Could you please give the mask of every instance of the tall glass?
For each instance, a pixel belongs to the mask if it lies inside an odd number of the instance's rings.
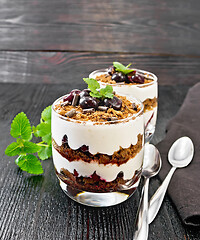
[[[72,199],[82,204],[92,206],[111,206],[123,202],[134,193],[139,183],[143,161],[144,149],[144,131],[143,104],[139,101],[130,97],[128,100],[137,105],[140,109],[137,113],[132,115],[125,119],[115,121],[103,122],[79,121],[65,117],[57,113],[55,109],[55,105],[62,101],[63,97],[61,97],[52,104],[52,136],[53,160],[57,176],[59,180],[62,190]],[[85,150],[80,152],[80,149]],[[83,152],[87,149],[89,151]]]
[[[157,118],[157,109],[158,87],[158,80],[156,75],[152,73],[142,70],[138,69],[134,69],[137,73],[142,75],[146,77],[151,80],[150,82],[142,84],[138,84],[134,83],[135,84],[120,82],[122,83],[108,84],[112,86],[114,91],[118,94],[129,96],[139,99],[143,104],[144,106],[144,111],[145,133],[145,141],[148,142],[151,140],[155,131],[156,122]],[[106,87],[107,83],[101,81],[101,75],[105,75],[109,76],[108,71],[108,69],[101,69],[94,71],[88,76],[91,78],[97,79],[102,87]]]

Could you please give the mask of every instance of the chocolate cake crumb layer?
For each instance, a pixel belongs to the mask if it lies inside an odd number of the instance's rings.
[[[120,172],[117,177],[114,181],[108,182],[101,180],[99,176],[94,172],[92,176],[90,177],[78,177],[71,173],[67,170],[62,168],[61,173],[57,173],[58,177],[64,182],[71,187],[76,188],[80,190],[92,192],[110,192],[124,190],[125,186],[127,191],[128,188],[132,188],[133,184],[135,184],[139,179],[141,175],[141,169],[140,171],[136,171],[132,179],[126,180],[123,179],[123,174],[124,173]]]
[[[71,162],[73,161],[77,161],[81,160],[85,162],[96,162],[100,164],[104,164],[104,165],[112,163],[112,164],[116,164],[119,166],[125,163],[130,159],[135,157],[137,153],[141,152],[143,141],[143,137],[140,133],[138,136],[138,140],[136,145],[132,145],[128,148],[125,149],[121,147],[120,146],[120,150],[116,151],[113,155],[102,154],[98,153],[94,155],[88,152],[84,152],[80,149],[74,150],[69,147],[68,144],[63,144],[59,147],[53,139],[52,138],[52,143],[54,148],[65,158],[69,161]]]
[[[67,113],[71,111],[71,110],[75,110],[77,114],[70,115],[69,119],[73,119],[79,121],[85,121],[100,122],[104,122],[111,121],[110,119],[114,117],[120,120],[128,118],[137,113],[142,109],[138,103],[137,108],[133,108],[132,104],[127,98],[122,96],[117,95],[115,96],[122,100],[122,106],[121,110],[115,110],[112,108],[108,108],[106,111],[98,110],[90,112],[84,112],[84,109],[83,109],[79,106],[66,105],[61,102],[55,105],[55,111],[59,114],[63,116],[68,117]]]
[[[151,110],[157,106],[157,98],[156,97],[152,99],[147,99],[143,102],[144,108],[144,112]]]
[[[99,81],[100,81],[107,84],[116,84],[116,81],[115,81],[111,79],[111,75],[107,74],[103,74],[99,76],[96,76],[96,80]],[[148,79],[147,80],[148,76],[148,75],[146,76],[147,78],[144,79],[144,84],[146,84],[151,82],[154,80]],[[138,85],[138,83],[126,83],[129,85]],[[142,85],[141,83],[140,85]]]

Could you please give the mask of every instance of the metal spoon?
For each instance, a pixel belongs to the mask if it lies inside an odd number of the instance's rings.
[[[144,184],[141,197],[139,209],[136,218],[136,229],[133,240],[134,239],[141,240],[146,240],[148,237],[148,233],[149,229],[148,224],[148,197],[149,179],[154,176],[158,173],[161,167],[161,158],[159,153],[157,149],[154,145],[150,144],[145,144],[145,150],[143,166],[143,170],[142,174],[144,177]]]
[[[173,166],[169,172],[165,179],[150,200],[149,207],[148,218],[148,222],[149,224],[153,221],[159,210],[164,198],[167,189],[172,176],[176,169],[176,168],[180,168],[185,167],[190,163],[193,157],[194,153],[194,147],[193,143],[189,137],[182,137],[175,141],[171,147],[168,154],[168,159],[172,166]]]

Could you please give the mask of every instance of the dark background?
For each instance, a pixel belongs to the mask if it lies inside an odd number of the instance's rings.
[[[13,141],[9,133],[11,121],[18,112],[24,111],[34,125],[38,124],[42,109],[52,103],[55,99],[73,88],[82,88],[86,86],[81,79],[88,76],[91,71],[111,65],[113,61],[119,61],[125,64],[132,62],[134,67],[150,71],[156,74],[159,79],[159,110],[157,127],[153,142],[157,143],[164,138],[166,124],[178,111],[189,88],[200,80],[200,0],[194,0],[187,1],[181,0],[143,0],[139,1],[133,0],[97,1],[79,0],[0,0],[0,156],[0,239],[4,240],[15,239],[59,239],[103,239],[119,239],[132,240],[134,221],[138,205],[140,188],[133,197],[121,204],[110,208],[90,208],[77,204],[64,195],[55,176],[51,158],[43,163],[45,173],[41,176],[32,176],[20,171],[14,162],[14,158],[7,157],[4,153],[5,147]],[[181,221],[171,200],[167,195],[157,218],[150,226],[149,239],[161,240],[190,239],[195,240],[200,239],[200,229],[187,227]],[[150,196],[154,193],[161,182],[156,176],[150,183]]]

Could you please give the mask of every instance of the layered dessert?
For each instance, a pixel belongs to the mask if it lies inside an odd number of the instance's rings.
[[[85,79],[90,89],[85,89],[81,91],[76,89],[55,101],[52,107],[52,131],[53,159],[57,175],[61,183],[63,190],[72,198],[76,200],[80,194],[90,193],[88,194],[103,194],[100,199],[107,193],[123,193],[129,196],[134,192],[139,182],[143,160],[144,131],[143,116],[143,105],[138,100],[119,95],[113,92],[112,87],[108,86],[97,91],[99,87],[98,82],[93,79]],[[86,205],[95,205],[93,202]],[[101,206],[107,203],[101,202]],[[78,201],[84,204],[84,201]]]
[[[130,65],[126,66],[122,65],[123,64],[117,62],[113,62],[113,66],[106,69],[97,70],[91,73],[88,77],[96,79],[102,87],[106,86],[107,84],[111,85],[116,93],[134,97],[138,99],[143,103],[144,107],[144,118],[146,131],[150,130],[150,134],[154,133],[156,123],[157,115],[157,104],[158,90],[157,77],[152,73],[142,70],[131,68],[130,69]]]

